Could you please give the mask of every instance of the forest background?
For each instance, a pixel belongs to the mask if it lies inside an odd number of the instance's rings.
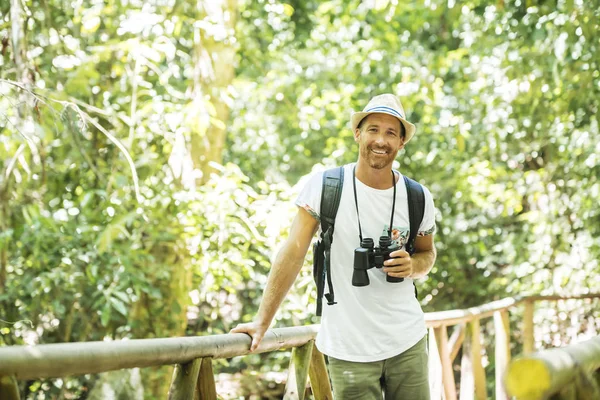
[[[357,150],[348,123],[351,110],[361,110],[371,96],[388,91],[399,95],[418,133],[397,159],[396,168],[431,188],[437,207],[437,262],[429,277],[418,283],[425,312],[473,306],[506,296],[534,294],[579,294],[599,290],[600,227],[599,40],[600,3],[596,0],[426,1],[180,0],[4,0],[0,6],[0,345],[220,334],[254,317],[272,259],[295,211],[292,199],[310,171],[356,160]],[[597,334],[600,318],[597,306],[576,302],[537,309],[537,346],[550,347]],[[287,352],[221,360],[215,365],[220,378],[234,373],[241,393],[252,394],[268,375],[286,368]],[[277,317],[277,327],[316,323],[309,253],[306,265]],[[23,398],[90,398],[103,376],[21,382]],[[141,371],[145,398],[162,398],[171,369]],[[512,315],[514,354],[519,352],[519,315]],[[487,352],[488,376],[493,376],[493,352]]]

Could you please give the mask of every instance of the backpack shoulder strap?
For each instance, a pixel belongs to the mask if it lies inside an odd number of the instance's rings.
[[[331,226],[332,230],[335,222],[335,219],[340,202],[343,187],[344,175],[344,166],[326,170],[323,175],[320,209],[320,215],[322,232],[327,232]]]
[[[407,191],[409,215],[410,231],[406,247],[407,252],[411,255],[415,253],[415,241],[424,215],[425,203],[425,197],[423,187],[417,182],[403,175]]]
[[[317,284],[317,316],[321,316],[322,310],[322,297],[326,298],[329,305],[336,304],[334,300],[334,293],[331,275],[331,247],[336,216],[340,203],[344,179],[344,166],[326,170],[323,175],[320,210],[321,230],[320,239],[315,245],[315,261],[313,273]],[[325,293],[325,280],[329,288],[329,293]]]

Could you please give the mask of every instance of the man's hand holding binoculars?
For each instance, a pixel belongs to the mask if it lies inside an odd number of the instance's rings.
[[[404,250],[397,250],[389,254],[391,258],[384,262],[383,271],[389,275],[393,277],[400,278],[410,278],[413,272],[413,267],[412,260],[408,252]]]

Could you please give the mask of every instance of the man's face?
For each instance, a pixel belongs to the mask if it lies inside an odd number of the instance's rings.
[[[399,150],[404,147],[403,127],[398,119],[388,114],[375,113],[369,115],[363,120],[360,129],[355,129],[355,140],[359,145],[359,158],[367,162],[371,168],[382,169],[392,164]]]

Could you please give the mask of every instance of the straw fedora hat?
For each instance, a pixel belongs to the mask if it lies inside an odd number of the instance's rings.
[[[352,133],[354,132],[362,120],[369,115],[375,113],[382,113],[391,115],[397,118],[402,123],[405,128],[405,136],[404,143],[407,143],[413,136],[416,130],[416,127],[405,119],[406,114],[398,97],[392,94],[382,94],[372,98],[363,110],[362,112],[353,112],[351,116]]]

